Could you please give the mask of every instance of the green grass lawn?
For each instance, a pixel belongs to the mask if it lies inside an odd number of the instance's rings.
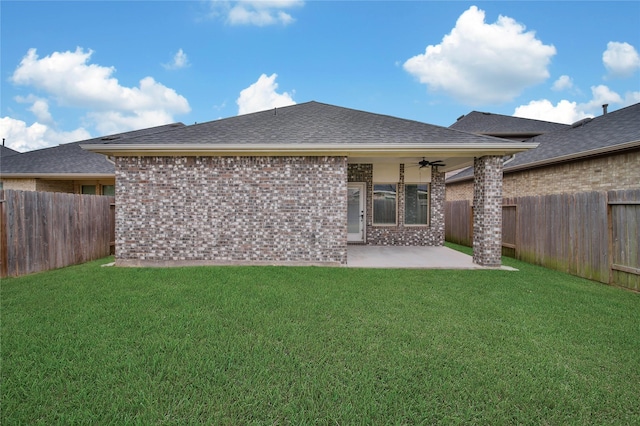
[[[101,268],[109,259],[20,278],[1,281],[1,424],[293,424],[640,424],[640,295],[505,258],[505,263],[521,271],[388,270],[302,267],[209,267],[165,269]]]

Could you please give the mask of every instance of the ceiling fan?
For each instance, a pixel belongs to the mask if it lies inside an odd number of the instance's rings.
[[[422,168],[429,166],[436,166],[434,167],[443,166],[447,166],[440,160],[430,161],[426,160],[423,156],[423,159],[417,163],[419,164],[418,165]]]

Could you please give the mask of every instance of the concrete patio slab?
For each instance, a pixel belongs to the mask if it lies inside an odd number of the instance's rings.
[[[355,268],[397,268],[420,269],[495,269],[517,271],[517,269],[505,266],[494,268],[481,266],[473,263],[472,257],[458,251],[442,246],[435,247],[431,246],[380,246],[358,245],[349,245],[347,251],[347,266]]]

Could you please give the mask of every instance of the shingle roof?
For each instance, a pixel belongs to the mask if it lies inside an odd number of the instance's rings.
[[[505,172],[520,170],[537,166],[631,148],[640,146],[640,103],[638,103],[583,122],[560,131],[553,132],[531,138],[526,141],[539,143],[538,147],[518,154],[503,167]],[[472,170],[465,170],[446,181],[453,182],[466,179],[474,175]]]
[[[0,145],[0,159],[2,158],[6,158],[15,155],[20,154],[20,152],[14,150],[7,147],[3,145]]]
[[[545,121],[529,119],[484,112],[472,111],[451,125],[450,128],[479,134],[492,135],[516,135],[521,134],[533,136],[564,129],[570,127],[569,125]]]
[[[102,141],[103,144],[133,144],[137,145],[188,144],[276,144],[285,145],[330,143],[334,144],[347,143],[353,144],[416,143],[505,143],[500,139],[477,135],[448,128],[405,119],[356,110],[311,101],[305,103],[198,124],[183,127],[172,132],[141,136],[134,139]]]
[[[80,144],[100,143],[109,140],[124,140],[137,136],[167,132],[185,126],[181,123],[175,123],[151,128],[100,137],[84,141],[62,144],[58,146],[31,151],[12,156],[8,158],[3,157],[0,174],[4,175],[17,174],[40,174],[44,175],[51,174],[115,174],[114,165],[103,155],[87,151],[81,148]]]

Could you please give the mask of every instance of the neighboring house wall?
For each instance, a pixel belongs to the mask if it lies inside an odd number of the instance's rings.
[[[454,183],[446,183],[446,201],[473,200],[474,188],[473,179]]]
[[[33,178],[3,178],[1,181],[4,189],[32,191],[49,192],[75,193],[79,194],[82,193],[82,185],[93,186],[97,195],[110,195],[105,187],[115,185],[115,179],[107,180],[56,180]]]
[[[12,190],[35,191],[36,189],[36,179],[18,179],[4,178],[0,181],[2,181],[2,189]]]
[[[68,180],[47,180],[38,179],[36,182],[36,191],[53,192],[57,192],[72,193],[76,192],[75,189],[74,181]]]
[[[410,225],[405,225],[404,221],[405,203],[404,172],[404,164],[399,164],[399,181],[397,187],[397,224],[392,226],[373,225],[373,164],[349,164],[348,171],[349,182],[362,182],[366,183],[367,192],[366,197],[367,202],[366,215],[366,243],[370,245],[396,245],[419,246],[438,246],[444,244],[444,173],[433,172],[429,189],[429,225],[422,226]]]
[[[505,172],[503,179],[503,197],[510,197],[531,196],[592,191],[600,191],[634,189],[638,189],[638,166],[640,162],[640,149],[627,152],[598,157],[515,172]],[[473,180],[447,184],[446,201],[467,200],[473,200]]]
[[[116,258],[119,265],[239,264],[347,264],[347,157],[116,157],[116,178],[118,182],[116,193]]]

